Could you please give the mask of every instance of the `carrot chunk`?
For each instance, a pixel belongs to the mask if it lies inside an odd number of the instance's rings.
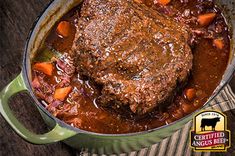
[[[34,64],[33,69],[44,73],[45,74],[51,76],[53,71],[53,65],[51,63],[47,62],[40,62],[42,63],[38,63]]]
[[[223,39],[219,38],[220,39],[214,39],[213,42],[214,46],[218,48],[219,49],[223,49],[224,45],[224,43]]]
[[[216,17],[216,13],[208,13],[204,14],[198,16],[198,21],[201,26],[206,26],[210,24],[214,19]]]
[[[194,99],[196,96],[196,90],[192,88],[191,88],[189,90],[188,88],[185,92],[185,95],[186,99],[190,101],[194,100]]]
[[[64,101],[65,99],[71,91],[72,89],[72,87],[70,86],[62,88],[60,88],[56,89],[54,94],[54,98],[57,100]]]
[[[71,26],[69,22],[65,21],[61,21],[58,25],[56,30],[58,34],[62,36],[63,37],[68,37],[70,33]]]
[[[165,6],[166,5],[170,3],[172,1],[170,0],[155,0],[154,3],[157,3]]]
[[[141,0],[134,0],[134,2],[141,4],[144,2]]]

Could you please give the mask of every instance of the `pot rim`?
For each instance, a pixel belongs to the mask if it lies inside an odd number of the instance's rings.
[[[110,134],[93,132],[74,127],[57,118],[50,113],[39,101],[36,97],[33,91],[33,90],[29,76],[30,72],[28,71],[31,61],[30,63],[29,53],[30,53],[28,49],[29,42],[36,27],[43,14],[47,12],[49,7],[55,1],[51,1],[39,15],[35,21],[34,22],[30,30],[27,38],[26,41],[24,49],[22,66],[22,70],[24,82],[30,95],[33,99],[35,103],[36,106],[40,108],[46,115],[52,119],[57,123],[64,128],[67,128],[74,131],[78,133],[87,134],[104,137],[126,137],[131,136],[142,135],[154,132],[158,130],[167,128],[176,124],[176,123],[184,120],[191,117],[206,107],[216,95],[218,95],[220,91],[224,88],[226,84],[228,84],[232,77],[235,71],[235,56],[232,55],[233,57],[231,61],[231,64],[228,64],[223,76],[219,84],[213,92],[209,99],[205,102],[203,106],[194,111],[187,115],[171,123],[155,128],[143,131],[130,133],[114,134]],[[232,53],[232,48],[231,48],[230,53]],[[231,41],[231,45],[232,47],[232,39]]]

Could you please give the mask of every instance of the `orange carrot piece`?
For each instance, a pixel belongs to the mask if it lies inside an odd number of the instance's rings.
[[[196,96],[196,90],[192,88],[189,89],[188,88],[185,92],[185,96],[187,100],[188,99],[190,101],[194,100],[194,99]]]
[[[33,69],[44,73],[45,74],[51,76],[53,71],[53,65],[51,63],[47,62],[40,62],[42,63],[38,63],[34,64]]]
[[[72,89],[72,87],[70,86],[62,88],[60,88],[56,89],[54,94],[54,98],[57,100],[64,101],[65,99],[71,91]]]
[[[56,30],[58,34],[62,36],[63,37],[68,37],[70,33],[71,26],[69,22],[65,21],[61,21],[58,25]]]
[[[220,39],[214,39],[213,42],[214,46],[221,50],[222,49],[224,48],[224,43],[223,39],[219,38]]]
[[[137,3],[142,4],[143,2],[143,0],[133,0]]]
[[[201,26],[206,26],[210,24],[214,19],[216,17],[216,13],[208,13],[204,14],[198,16],[198,21]]]
[[[166,5],[170,3],[172,1],[170,0],[155,0],[155,3],[157,3],[165,6]]]

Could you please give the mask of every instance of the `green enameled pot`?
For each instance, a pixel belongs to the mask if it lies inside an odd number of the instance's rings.
[[[34,56],[44,41],[46,36],[56,22],[65,14],[74,7],[78,5],[83,0],[55,0],[48,5],[48,6],[36,22],[30,34],[25,47],[22,71],[15,79],[2,90],[0,94],[0,113],[14,130],[18,134],[25,140],[34,144],[46,144],[61,141],[75,148],[88,148],[90,152],[100,154],[124,153],[140,149],[151,145],[158,142],[167,137],[179,129],[192,119],[193,115],[202,109],[202,108],[183,118],[170,124],[154,129],[142,132],[125,134],[100,134],[86,131],[73,127],[54,117],[41,105],[35,96],[30,85],[31,79],[31,61]],[[14,115],[8,105],[8,101],[11,96],[19,92],[23,92],[24,91],[28,92],[31,95],[35,102],[34,104],[38,109],[48,126],[53,127],[51,131],[47,133],[39,135],[29,131],[26,127],[24,127]],[[222,80],[211,96],[207,103],[203,106],[206,107],[211,100],[218,94],[229,81],[234,73],[235,63],[235,42],[234,44],[235,36],[235,8],[234,0],[220,0],[216,2],[222,9],[230,27],[231,35],[232,36],[231,53],[229,63]]]

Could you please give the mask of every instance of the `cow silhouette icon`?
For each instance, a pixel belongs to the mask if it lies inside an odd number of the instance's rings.
[[[202,118],[201,120],[201,124],[200,128],[201,126],[201,131],[205,131],[205,127],[208,126],[208,127],[211,126],[212,127],[212,131],[215,131],[215,128],[218,121],[219,123],[220,119],[221,118],[217,117],[215,118]]]

